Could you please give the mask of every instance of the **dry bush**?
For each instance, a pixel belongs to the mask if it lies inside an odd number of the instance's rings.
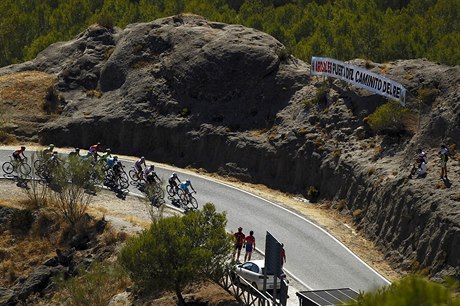
[[[363,210],[361,209],[357,209],[353,211],[353,218],[356,219],[360,219],[362,216]]]
[[[114,228],[109,224],[108,224],[105,229],[100,238],[101,242],[108,246],[114,244],[119,241],[118,238],[118,234]]]
[[[376,168],[374,167],[370,167],[372,168],[369,168],[367,172],[369,176],[373,175],[376,171]]]
[[[58,293],[58,298],[66,305],[73,305],[78,306],[82,305],[103,306],[107,305],[113,296],[123,291],[132,284],[127,272],[117,263],[105,262],[104,263],[94,262],[88,271],[79,271],[80,276],[64,280],[63,278],[57,283],[62,290]]]
[[[335,203],[334,208],[340,211],[344,209],[347,205],[347,201],[344,199],[340,200],[335,202],[337,203]]]
[[[26,206],[31,209],[38,209],[47,206],[48,202],[49,194],[49,188],[47,184],[43,184],[36,180],[32,179],[27,181],[27,187],[20,189],[27,195],[28,200],[22,203]],[[43,152],[40,152],[36,155],[34,152],[31,157],[31,165],[33,165],[36,160],[44,160],[45,158]],[[34,166],[32,166],[31,169],[31,177],[35,177],[35,171],[36,171]]]
[[[10,144],[16,141],[16,139],[14,135],[10,134],[4,130],[4,129],[0,127],[0,143],[5,144]]]
[[[101,98],[103,94],[101,91],[93,89],[94,90],[88,90],[86,93],[87,97]]]

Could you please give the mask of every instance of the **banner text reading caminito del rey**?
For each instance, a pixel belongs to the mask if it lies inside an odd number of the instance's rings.
[[[311,75],[324,75],[344,80],[362,88],[364,88],[370,91],[387,97],[399,101],[401,105],[405,106],[406,89],[399,83],[385,77],[362,68],[333,59],[320,57],[312,57],[311,66]]]

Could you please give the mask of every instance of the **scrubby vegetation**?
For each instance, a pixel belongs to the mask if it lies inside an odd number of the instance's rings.
[[[105,262],[95,262],[87,271],[81,270],[76,277],[65,279],[63,276],[58,283],[60,290],[56,299],[67,305],[71,305],[75,306],[84,305],[100,306],[107,305],[110,301],[114,294],[124,291],[131,283],[126,271],[117,263]]]
[[[371,0],[339,0],[335,1],[313,0],[211,0],[207,1],[195,0],[163,0],[159,1],[147,0],[136,1],[124,0],[75,0],[71,1],[59,0],[32,0],[28,1],[4,0],[0,3],[0,17],[2,24],[0,31],[0,66],[30,59],[53,42],[70,39],[94,22],[110,29],[114,26],[124,27],[130,23],[150,21],[158,18],[183,13],[194,13],[215,21],[241,24],[261,30],[274,36],[286,46],[281,55],[285,59],[289,53],[309,62],[311,55],[328,56],[344,60],[360,57],[379,62],[397,59],[419,58],[423,57],[450,65],[460,65],[460,2],[455,0],[404,0],[400,1],[390,0],[383,1]]]
[[[350,306],[368,306],[374,305],[385,306],[396,305],[400,306],[419,305],[460,305],[460,299],[453,294],[458,284],[456,282],[449,280],[442,284],[435,283],[418,276],[413,275],[405,278],[398,282],[394,283],[390,286],[379,290],[375,292],[366,293],[361,295],[357,302],[348,304]]]
[[[405,115],[409,113],[408,109],[403,107],[396,101],[391,101],[384,104],[377,108],[375,112],[368,116],[365,120],[373,130],[380,132],[383,131],[401,131],[404,127],[403,120]]]
[[[226,218],[225,213],[217,213],[213,204],[206,203],[200,211],[191,212],[182,217],[176,216],[154,220],[149,230],[127,241],[125,247],[121,250],[119,258],[121,263],[129,272],[132,279],[139,287],[147,292],[156,293],[166,290],[173,290],[176,294],[179,305],[186,305],[181,293],[185,286],[193,282],[209,279],[216,281],[222,278],[231,261],[232,237],[225,232]]]

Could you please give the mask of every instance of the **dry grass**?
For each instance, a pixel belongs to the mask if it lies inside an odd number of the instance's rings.
[[[46,95],[49,89],[56,81],[55,77],[44,72],[32,71],[27,71],[14,74],[0,76],[0,102],[6,107],[10,106],[15,108],[19,111],[29,113],[37,111],[43,112],[43,107]]]
[[[27,71],[14,74],[0,76],[0,114],[7,114],[7,119],[0,122],[3,136],[1,136],[3,143],[11,143],[15,141],[14,137],[7,133],[12,129],[29,133],[38,129],[42,123],[56,116],[47,114],[44,108],[48,102],[46,98],[56,81],[56,77],[43,72],[33,71]]]
[[[0,242],[0,248],[4,255],[4,259],[0,261],[0,275],[8,276],[0,278],[0,287],[9,287],[20,276],[29,274],[35,266],[56,255],[55,252],[56,247],[50,239],[39,239],[34,235],[23,237],[15,236],[9,233],[5,232],[1,235]]]

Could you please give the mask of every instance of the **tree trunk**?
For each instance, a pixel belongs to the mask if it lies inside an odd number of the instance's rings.
[[[178,283],[176,283],[175,288],[176,298],[177,296],[178,301],[178,305],[181,306],[185,306],[186,304],[186,303],[181,293],[181,289]]]

